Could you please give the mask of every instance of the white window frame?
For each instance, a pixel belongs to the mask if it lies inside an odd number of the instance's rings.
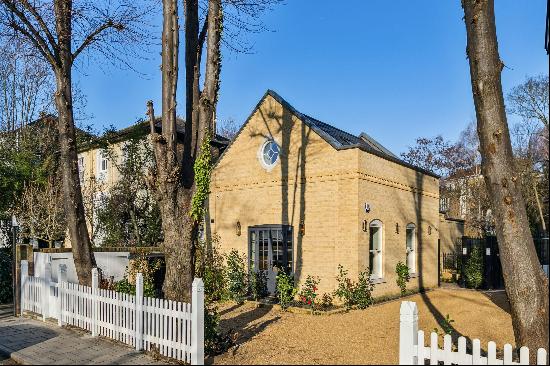
[[[107,180],[108,172],[108,158],[106,154],[105,150],[102,149],[97,151],[97,180],[100,181],[105,181]]]
[[[78,156],[78,170],[80,183],[83,184],[84,180],[85,165],[83,156]]]
[[[278,164],[281,158],[281,146],[275,139],[271,137],[272,138],[266,138],[266,140],[261,144],[259,149],[257,153],[257,156],[261,165],[265,170],[269,172],[270,171]],[[264,155],[264,150],[268,144],[272,143],[272,142],[276,144],[279,148],[279,152],[277,158],[273,164],[269,164],[265,162]]]
[[[371,280],[382,280],[384,277],[384,226],[381,220],[372,220],[369,225],[369,260],[368,262],[370,267],[370,255],[373,255],[373,268],[369,268],[371,272]],[[378,228],[379,242],[379,248],[374,250],[373,246],[374,242],[373,243],[372,230],[374,228]],[[378,271],[374,271],[377,266]]]
[[[416,274],[417,270],[417,232],[416,227],[413,223],[409,223],[406,227],[405,235],[406,237],[406,264],[409,269],[410,274]],[[412,233],[410,237],[412,241],[411,245],[409,245],[409,237],[408,232],[412,230]]]

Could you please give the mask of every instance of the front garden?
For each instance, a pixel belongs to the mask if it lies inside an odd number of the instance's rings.
[[[234,302],[227,302],[219,307],[222,331],[233,333],[235,343],[223,354],[208,358],[207,362],[218,364],[396,364],[398,360],[399,326],[399,310],[401,301],[397,300],[372,305],[366,309],[340,313],[328,316],[313,316],[309,314],[284,311],[272,306],[262,306],[249,302],[240,305]],[[493,339],[498,344],[515,343],[505,292],[487,293],[464,289],[438,289],[427,293],[408,296],[407,300],[416,302],[419,309],[419,329],[431,330],[435,328],[441,333],[449,331],[454,338],[463,335],[467,337],[480,339],[482,345]],[[445,329],[447,315],[453,320],[449,325],[451,329]]]

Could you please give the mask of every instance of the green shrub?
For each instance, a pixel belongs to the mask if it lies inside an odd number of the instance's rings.
[[[219,238],[215,236],[208,242],[202,242],[197,246],[196,255],[196,277],[203,279],[205,292],[205,303],[209,303],[226,299],[228,296],[226,286],[226,269],[224,256],[219,253],[217,249]]]
[[[267,281],[267,277],[264,271],[252,271],[249,276],[249,293],[253,300],[258,300],[264,298],[268,295]]]
[[[406,292],[406,286],[410,279],[409,267],[400,261],[399,261],[396,266],[396,271],[397,277],[396,281],[398,286],[399,286],[401,293],[402,296],[404,296]]]
[[[230,299],[235,301],[239,304],[245,303],[244,302],[248,289],[246,280],[247,276],[245,268],[245,261],[243,256],[241,256],[237,250],[232,250],[227,257],[227,276],[226,274],[228,295]]]
[[[156,289],[154,281],[154,274],[160,267],[160,261],[156,260],[151,263],[143,256],[135,259],[131,262],[131,265],[126,268],[126,271],[123,279],[113,284],[114,291],[135,295],[136,291],[135,280],[137,273],[142,273],[143,277],[143,295],[146,297],[159,297],[159,291]]]
[[[366,271],[360,272],[358,278],[357,284],[347,277],[349,272],[342,265],[338,265],[339,273],[337,277],[338,286],[334,293],[344,304],[348,310],[355,306],[359,307],[360,309],[364,309],[373,304],[372,292],[375,287],[370,278],[370,272]]]
[[[466,262],[464,270],[466,285],[469,288],[478,288],[482,286],[483,280],[483,255],[482,250],[479,246],[472,247],[470,258]]]
[[[313,309],[316,307],[316,301],[318,286],[320,282],[320,278],[308,275],[301,290],[299,294],[300,301],[305,305]]]
[[[326,310],[330,309],[333,305],[333,299],[330,293],[324,293],[321,300],[320,307],[321,309]]]
[[[343,265],[338,265],[338,269],[339,273],[337,277],[338,286],[336,290],[334,291],[334,295],[338,297],[342,301],[343,301],[345,306],[349,309],[354,305],[354,285],[352,281],[348,277],[348,270],[344,269]]]
[[[294,278],[283,270],[280,270],[276,277],[276,291],[280,306],[284,311],[288,308],[293,300],[297,292],[297,290],[294,285]]]
[[[354,301],[358,308],[365,309],[369,306],[373,304],[372,292],[374,288],[374,284],[372,282],[370,278],[370,271],[364,271],[359,273],[358,281],[354,289],[353,293],[353,297]]]

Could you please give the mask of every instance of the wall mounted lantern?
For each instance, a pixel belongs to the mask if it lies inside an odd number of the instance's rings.
[[[237,221],[236,226],[236,234],[237,236],[241,236],[241,225],[240,221]]]
[[[301,236],[305,236],[305,225],[303,220],[301,220],[299,226],[299,232]]]
[[[367,220],[363,220],[362,225],[362,229],[365,233],[366,232],[368,231],[368,224]]]
[[[431,231],[431,226],[428,226],[428,235],[431,235],[432,229]]]
[[[396,223],[395,226],[395,233],[398,234],[399,234],[399,223]]]

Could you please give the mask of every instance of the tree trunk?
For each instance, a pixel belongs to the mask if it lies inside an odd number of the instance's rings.
[[[548,280],[541,268],[530,231],[524,201],[521,192],[519,173],[515,170],[501,84],[501,71],[504,65],[499,58],[494,13],[494,5],[492,0],[462,0],[464,10],[467,35],[467,55],[469,60],[472,89],[476,111],[482,161],[482,170],[493,208],[505,285],[511,309],[516,345],[529,347],[532,362],[539,347],[548,348],[548,305]]]
[[[84,213],[84,208],[77,163],[77,153],[75,127],[73,114],[72,77],[71,71],[72,67],[71,37],[72,31],[71,27],[72,15],[71,2],[57,0],[54,5],[56,20],[56,29],[59,41],[59,64],[54,66],[57,89],[55,95],[55,102],[58,112],[58,127],[60,150],[60,161],[62,176],[62,183],[64,198],[64,207],[72,248],[73,257],[78,279],[80,284],[91,286],[91,269],[96,266]]]
[[[92,268],[96,266],[84,214],[84,209],[77,164],[77,153],[71,90],[71,74],[70,69],[56,72],[57,86],[55,101],[58,112],[58,123],[60,150],[60,161],[62,177],[62,185],[64,197],[64,207],[72,248],[73,257],[78,278],[80,284],[91,286],[91,276]]]

